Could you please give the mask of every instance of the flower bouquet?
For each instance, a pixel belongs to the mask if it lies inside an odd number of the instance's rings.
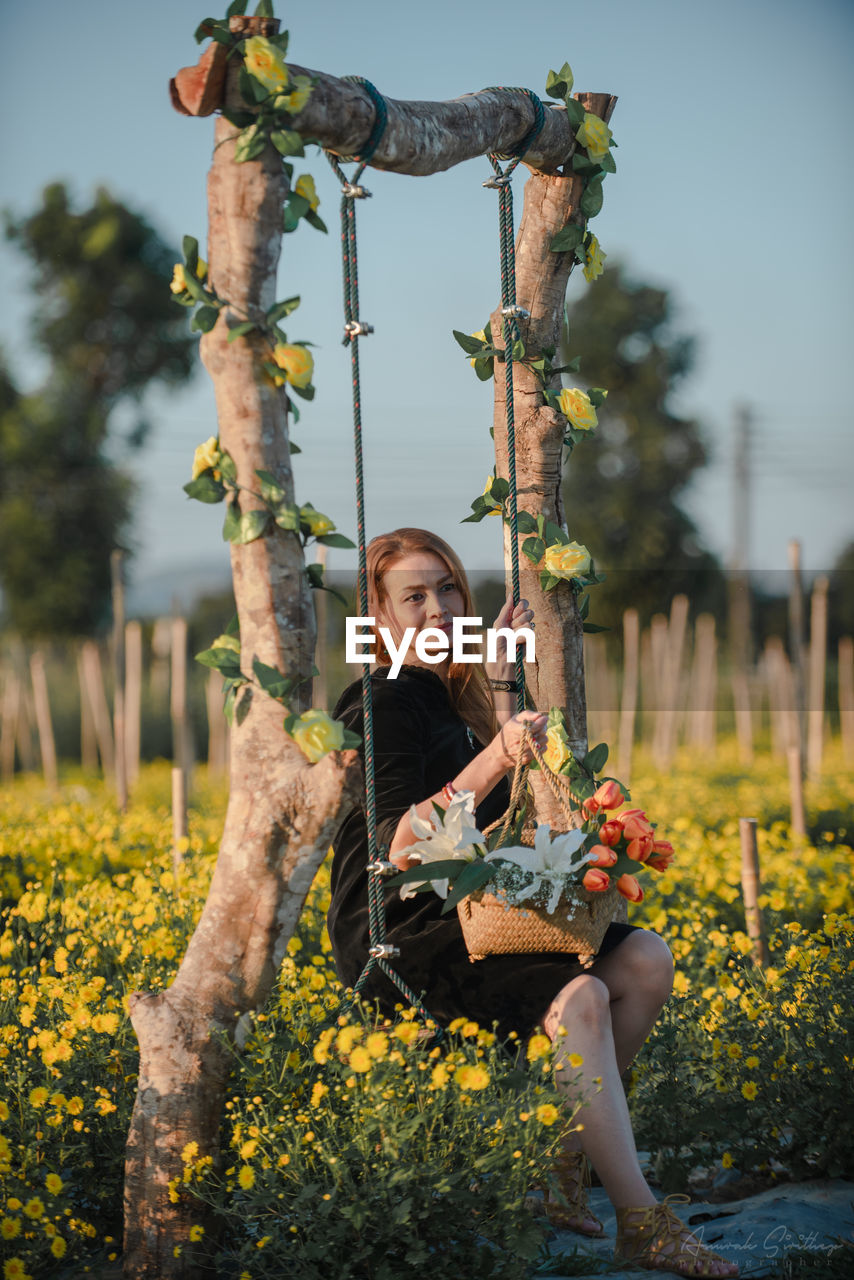
[[[547,823],[536,824],[532,834],[517,768],[510,808],[504,819],[482,834],[475,825],[473,792],[458,792],[446,810],[435,804],[433,821],[419,817],[413,805],[408,818],[417,840],[400,855],[418,862],[393,879],[404,899],[418,892],[433,891],[445,900],[443,913],[457,908],[471,960],[495,953],[557,951],[593,956],[598,950],[619,896],[638,903],[644,895],[636,875],[642,864],[662,872],[675,856],[671,843],[656,839],[654,826],[640,808],[620,809],[630,795],[616,779],[595,780],[591,766],[601,768],[608,756],[604,743],[578,761],[569,751],[558,761],[551,733],[545,754],[534,751],[538,766],[560,790],[570,830],[553,833]]]

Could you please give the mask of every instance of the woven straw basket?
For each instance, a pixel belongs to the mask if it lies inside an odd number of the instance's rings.
[[[573,895],[577,900],[569,901],[562,895],[553,914],[538,906],[508,906],[499,897],[482,890],[462,900],[457,909],[466,945],[472,962],[493,954],[559,952],[572,952],[581,955],[596,955],[613,914],[619,894],[615,888],[593,892],[578,887]]]
[[[606,891],[588,891],[580,885],[574,886],[572,900],[562,894],[554,912],[529,904],[512,906],[486,890],[479,890],[458,903],[457,910],[470,960],[474,962],[492,954],[565,952],[586,956],[596,955],[620,897],[613,883]],[[573,799],[565,779],[551,772],[529,735],[524,735],[512,783],[510,804],[504,816],[485,830],[485,834],[499,826],[508,828],[521,802],[525,786],[525,771],[521,765],[524,743],[530,745],[546,780],[571,823],[573,819]],[[535,826],[528,822],[521,834],[521,844],[533,845]]]

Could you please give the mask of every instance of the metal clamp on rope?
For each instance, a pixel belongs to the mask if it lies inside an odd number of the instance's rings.
[[[494,175],[482,183],[482,187],[490,189],[500,189],[510,185],[511,181],[511,176],[504,176]]]
[[[530,319],[530,312],[521,306],[514,305],[501,308],[501,314],[506,317],[521,319],[525,320]]]
[[[398,957],[400,954],[399,948],[391,944],[381,943],[370,948],[369,953],[369,957],[377,959],[388,959]]]
[[[345,335],[350,338],[371,335],[374,331],[374,327],[366,322],[358,321],[349,321],[344,327]]]
[[[371,198],[372,194],[368,189],[358,184],[347,182],[342,187],[342,193],[345,198],[354,199]]]
[[[383,876],[387,876],[396,873],[399,868],[393,863],[386,860],[378,859],[367,864],[367,872]]]

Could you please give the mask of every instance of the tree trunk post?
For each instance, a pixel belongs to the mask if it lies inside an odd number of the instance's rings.
[[[95,723],[88,691],[82,652],[78,650],[76,663],[77,667],[80,704],[80,748],[81,766],[85,771],[93,773],[98,770],[98,752],[95,731]]]
[[[805,643],[804,634],[804,598],[801,559],[801,543],[793,538],[788,545],[788,555],[791,572],[789,600],[789,625],[792,677],[794,689],[794,709],[797,725],[797,741],[801,770],[806,764],[806,726],[804,660]]]
[[[127,623],[125,631],[125,660],[126,664],[125,687],[125,761],[128,789],[132,788],[138,779],[140,766],[141,746],[142,666],[142,629],[139,621],[134,620]]]
[[[37,728],[43,772],[47,786],[53,791],[58,787],[58,777],[56,751],[43,652],[37,651],[30,656],[30,668]]]
[[[623,613],[623,669],[617,759],[617,775],[628,786],[630,781],[638,695],[639,665],[639,616],[637,610],[632,608]]]
[[[86,691],[93,718],[95,736],[100,757],[102,770],[105,776],[114,773],[114,753],[111,720],[104,686],[100,653],[97,641],[89,640],[84,643],[81,656]]]
[[[16,674],[11,667],[7,667],[5,673],[2,708],[2,726],[0,726],[0,776],[5,784],[13,779],[15,771],[17,727],[20,710],[21,694],[20,683]]]
[[[115,549],[110,556],[112,605],[113,611],[112,655],[114,692],[113,697],[113,735],[115,755],[115,778],[118,807],[121,813],[127,811],[128,799],[128,789],[126,763],[125,680],[126,667],[125,658],[125,616],[123,570],[124,552]]]
[[[809,683],[807,725],[807,773],[810,780],[815,781],[820,777],[822,765],[825,711],[825,694],[828,594],[829,583],[827,577],[822,576],[816,579],[812,592],[809,657]]]
[[[804,796],[804,780],[800,744],[797,742],[788,748],[787,753],[791,814],[791,828],[793,836],[801,841],[807,834]]]
[[[741,848],[741,879],[747,932],[752,942],[756,962],[763,967],[769,964],[769,954],[763,916],[758,900],[761,892],[760,870],[757,839],[757,820],[750,818],[740,818],[739,825]]]
[[[844,758],[847,764],[854,764],[854,639],[850,637],[843,637],[839,640],[838,653],[838,672],[840,727]]]
[[[171,644],[170,712],[172,728],[172,747],[173,765],[184,772],[188,787],[192,762],[191,741],[187,701],[187,651],[188,637],[187,620],[181,616],[172,619]]]
[[[177,886],[180,868],[185,850],[185,842],[188,836],[187,789],[186,772],[180,767],[173,767],[171,771],[171,792],[173,841],[172,848],[173,874]]]

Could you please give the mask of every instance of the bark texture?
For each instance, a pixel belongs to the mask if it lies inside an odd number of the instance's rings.
[[[219,857],[207,903],[176,978],[167,992],[131,996],[130,1013],[140,1044],[139,1086],[127,1148],[125,1196],[126,1217],[124,1274],[129,1277],[189,1277],[201,1274],[203,1245],[189,1242],[189,1227],[200,1220],[199,1208],[171,1202],[168,1182],[182,1173],[181,1152],[188,1142],[197,1142],[199,1155],[216,1154],[222,1106],[239,1016],[262,1005],[271,989],[315,872],[325,855],[341,809],[355,793],[359,773],[355,751],[328,756],[312,767],[282,728],[283,707],[248,685],[238,699],[232,743],[229,805]],[[266,310],[273,302],[281,235],[281,209],[286,194],[281,159],[272,151],[255,162],[234,163],[231,126],[220,119],[209,183],[210,229],[208,255],[211,282],[218,295],[235,305],[234,322]],[[300,545],[293,535],[279,531],[232,551],[233,578],[240,623],[243,670],[250,676],[254,657],[293,676],[310,677],[315,638],[314,612]],[[235,460],[239,485],[257,489],[256,469],[272,471],[291,498],[293,494],[284,395],[265,378],[260,337],[227,342],[229,310],[202,340],[202,357],[215,385],[221,445]],[[242,509],[261,503],[241,493]],[[304,692],[301,710],[312,701]]]
[[[519,323],[527,354],[536,358],[547,348],[558,349],[568,280],[574,255],[549,251],[552,238],[569,221],[585,222],[578,208],[584,185],[577,175],[533,172],[525,186],[523,212],[516,244],[516,303],[530,312],[530,319]],[[539,584],[540,571],[520,552],[525,535],[519,538],[520,593],[533,604],[537,624],[536,663],[528,669],[528,687],[535,706],[542,711],[556,705],[564,709],[570,744],[575,755],[587,750],[586,708],[582,625],[574,595],[567,582],[546,593]],[[514,411],[518,508],[567,528],[561,494],[564,417],[544,403],[540,382],[529,369],[518,363],[514,367]],[[508,477],[508,459],[504,367],[496,363],[494,425],[497,475]],[[550,794],[533,775],[539,816],[558,830],[566,825]],[[605,94],[578,95],[586,110],[608,121],[617,99]],[[492,331],[501,347],[503,324],[500,309],[492,315]],[[510,561],[510,531],[505,527],[506,563]]]

